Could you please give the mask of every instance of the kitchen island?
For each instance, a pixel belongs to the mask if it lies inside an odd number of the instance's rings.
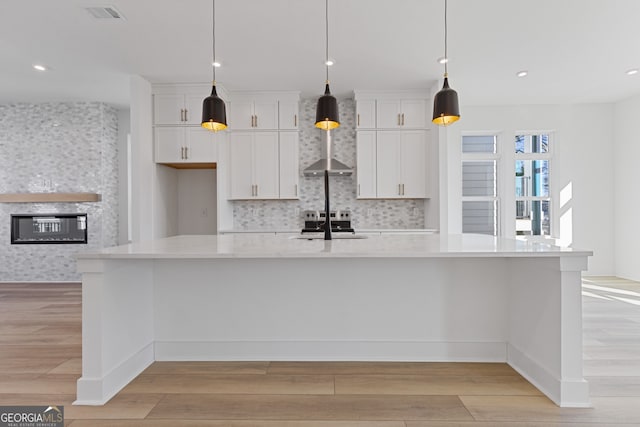
[[[179,236],[78,254],[78,269],[82,273],[83,371],[78,383],[76,404],[102,405],[154,361],[238,360],[341,361],[456,361],[507,362],[561,407],[588,407],[588,386],[582,375],[581,271],[586,270],[589,252],[481,235],[379,235],[361,239],[311,240],[291,238],[297,236],[239,234],[214,236]]]

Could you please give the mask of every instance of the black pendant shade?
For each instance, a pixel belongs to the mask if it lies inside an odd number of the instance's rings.
[[[319,98],[318,100],[316,112],[316,119],[315,126],[321,129],[326,130],[334,129],[340,126],[339,118],[338,105],[336,98],[331,95],[329,85],[327,82],[325,89],[324,95]]]
[[[202,109],[202,127],[215,132],[226,129],[227,128],[226,111],[225,102],[217,95],[215,83],[212,87],[211,95],[204,99]]]
[[[445,75],[443,87],[434,97],[433,118],[432,120],[434,124],[444,126],[448,125],[455,122],[460,119],[460,113],[457,92],[449,87],[448,79]]]

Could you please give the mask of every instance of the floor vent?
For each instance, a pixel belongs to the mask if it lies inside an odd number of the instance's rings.
[[[94,18],[102,20],[106,19],[113,20],[111,19],[121,20],[125,19],[123,15],[113,6],[106,6],[102,7],[89,7],[85,8]]]

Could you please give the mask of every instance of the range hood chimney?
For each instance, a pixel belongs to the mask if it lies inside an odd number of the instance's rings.
[[[326,131],[326,144],[323,144],[322,149],[322,158],[309,166],[302,172],[306,176],[311,176],[324,177],[324,171],[328,170],[330,176],[350,176],[353,172],[352,168],[335,159],[331,155],[332,148],[331,129]]]

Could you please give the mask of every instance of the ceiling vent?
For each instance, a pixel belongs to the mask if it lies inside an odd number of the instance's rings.
[[[89,12],[93,18],[101,20],[125,20],[124,16],[113,6],[107,6],[101,7],[90,7],[84,8]]]

